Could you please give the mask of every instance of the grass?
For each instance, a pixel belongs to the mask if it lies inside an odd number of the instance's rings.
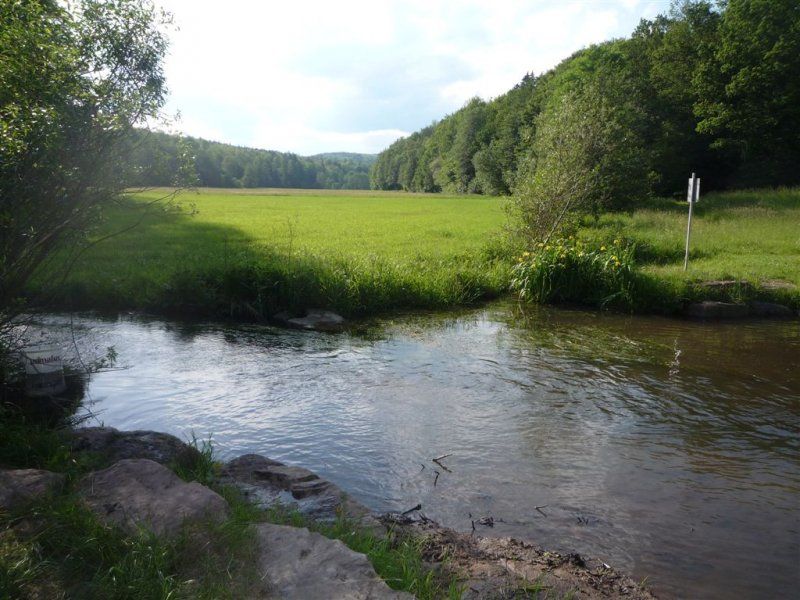
[[[634,312],[676,313],[688,302],[712,299],[735,302],[757,300],[776,301],[800,309],[800,189],[782,189],[712,193],[702,198],[693,217],[689,269],[683,272],[684,248],[688,207],[685,202],[661,199],[629,213],[604,214],[597,219],[585,218],[574,240],[555,240],[548,249],[533,248],[529,256],[520,257],[513,271],[512,286],[534,300],[548,302],[568,302],[598,306],[611,306]],[[701,284],[714,280],[735,280],[741,284],[719,290],[710,290]]]
[[[310,521],[296,511],[280,506],[275,506],[267,511],[267,521],[274,523],[308,528],[329,538],[341,540],[348,547],[367,556],[378,574],[394,589],[408,591],[421,600],[433,600],[439,598],[460,598],[464,590],[456,578],[435,571],[426,566],[423,559],[426,542],[424,537],[411,538],[395,536],[392,532],[384,537],[378,537],[372,531],[359,527],[357,523],[345,518],[340,518],[331,523],[317,522]]]
[[[176,538],[159,538],[143,530],[133,535],[103,523],[83,504],[74,490],[76,481],[92,469],[105,466],[103,457],[74,453],[68,448],[64,427],[32,421],[25,415],[4,405],[0,411],[0,466],[11,468],[46,468],[66,475],[64,488],[11,514],[0,511],[0,598],[98,598],[109,599],[232,598],[251,597],[261,583],[255,567],[258,553],[253,525],[261,521],[307,527],[331,538],[342,540],[347,546],[368,556],[380,576],[393,588],[413,592],[419,599],[459,598],[462,591],[456,581],[428,567],[423,560],[424,540],[400,539],[393,536],[378,537],[355,522],[342,517],[333,523],[316,523],[280,506],[265,511],[248,502],[236,488],[218,484],[215,476],[219,469],[210,440],[190,440],[196,451],[171,466],[182,479],[207,484],[229,501],[231,516],[223,522],[204,522],[187,525]]]
[[[451,196],[381,192],[343,192],[291,190],[202,190],[178,195],[181,212],[170,207],[143,212],[147,202],[166,193],[161,189],[138,194],[107,211],[107,223],[95,236],[118,231],[142,219],[136,228],[89,249],[57,291],[54,305],[81,309],[144,310],[169,314],[260,319],[284,310],[298,312],[311,307],[330,308],[352,318],[400,309],[443,309],[471,304],[505,295],[516,276],[514,256],[522,249],[501,234],[506,220],[502,199],[473,196]],[[571,280],[575,286],[541,299],[648,312],[676,313],[686,302],[704,298],[709,292],[695,285],[703,280],[734,279],[755,283],[754,297],[800,306],[798,289],[769,290],[764,284],[774,280],[800,286],[800,189],[782,189],[708,194],[701,199],[694,216],[689,272],[682,271],[687,206],[684,201],[656,200],[630,213],[604,214],[598,220],[587,219],[576,235],[595,251],[619,238],[632,250],[636,284],[626,283],[627,288],[587,294],[601,274],[586,270],[592,276],[580,284],[578,274],[560,278],[558,285]],[[41,275],[30,288],[34,295],[56,279],[53,271]],[[608,302],[608,296],[620,298],[627,294],[629,302]]]
[[[754,283],[766,280],[785,280],[800,286],[800,189],[783,189],[770,191],[740,191],[708,194],[697,204],[692,226],[689,269],[686,277],[707,280],[729,278],[749,280]],[[608,240],[621,236],[635,243],[639,249],[638,260],[646,273],[668,279],[685,278],[682,271],[688,209],[686,202],[662,201],[655,209],[638,209],[631,215],[605,215],[584,233]]]
[[[352,194],[287,192],[282,195],[223,193],[201,190],[199,194],[185,192],[178,197],[184,212],[156,210],[145,216],[139,227],[88,250],[58,293],[58,303],[84,308],[132,309],[239,317],[268,316],[278,311],[318,307],[332,308],[352,317],[401,308],[439,308],[467,304],[504,294],[510,264],[491,232],[499,231],[504,219],[501,199],[478,197],[447,197],[388,193]],[[143,205],[163,192],[155,191],[138,195],[110,212],[102,233],[120,230],[141,218]],[[39,286],[53,278],[52,271],[38,280]]]

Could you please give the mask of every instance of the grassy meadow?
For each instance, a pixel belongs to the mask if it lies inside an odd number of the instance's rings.
[[[273,314],[279,310],[326,306],[352,316],[403,308],[443,308],[500,296],[507,290],[509,262],[499,236],[505,217],[501,199],[475,196],[461,197],[383,192],[333,192],[310,190],[202,190],[182,193],[174,200],[181,208],[159,203],[145,209],[149,202],[164,195],[167,190],[154,190],[131,196],[125,203],[110,210],[100,236],[142,221],[131,230],[87,249],[58,293],[60,303],[81,308],[139,309],[248,318]],[[53,280],[51,274],[39,281]]]
[[[402,193],[307,190],[202,190],[181,192],[173,204],[151,203],[169,190],[154,190],[130,195],[123,203],[108,210],[106,222],[95,237],[137,226],[87,249],[57,289],[56,304],[75,308],[134,309],[179,314],[259,319],[279,311],[321,307],[334,309],[348,316],[360,316],[401,309],[439,309],[479,302],[507,294],[522,247],[502,233],[507,222],[503,198]],[[695,283],[705,280],[732,278],[753,282],[756,296],[800,305],[800,252],[800,190],[711,193],[700,200],[693,219],[691,262],[688,274],[682,271],[687,203],[660,199],[630,213],[613,213],[585,221],[576,238],[610,259],[615,239],[625,246],[638,283],[628,290],[628,301],[603,303],[601,295],[590,293],[596,284],[590,277],[553,300],[612,306],[628,310],[674,312],[686,301],[699,299],[704,292]],[[53,272],[37,280],[38,292],[54,279]]]

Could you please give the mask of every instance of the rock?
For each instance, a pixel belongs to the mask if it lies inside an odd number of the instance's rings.
[[[284,326],[304,330],[310,330],[332,332],[341,331],[345,325],[345,319],[339,315],[331,311],[316,309],[309,309],[304,317],[292,317],[286,312],[282,312],[274,315],[273,320],[278,323]]]
[[[770,280],[763,280],[759,283],[761,288],[767,290],[793,290],[797,289],[797,285],[791,282],[783,280],[772,279]]]
[[[236,485],[255,501],[263,506],[282,504],[294,507],[310,518],[326,521],[333,521],[341,514],[351,519],[360,521],[365,527],[374,528],[379,534],[385,530],[366,507],[351,498],[336,485],[301,467],[289,466],[277,461],[255,454],[247,454],[232,460],[222,467],[220,477],[222,482]]]
[[[100,454],[109,464],[126,459],[148,459],[162,464],[189,465],[200,458],[199,451],[172,435],[158,432],[142,430],[132,431],[122,431],[109,427],[89,427],[72,430],[72,450],[77,451],[86,451]]]
[[[258,570],[268,582],[267,597],[276,597],[285,600],[311,600],[315,599],[350,600],[413,599],[411,594],[391,590],[385,582],[379,578],[366,556],[349,549],[341,541],[329,539],[308,529],[269,524],[259,524],[256,528],[259,547]]]
[[[212,490],[196,482],[187,483],[161,464],[147,459],[125,459],[117,462],[109,468],[91,473],[79,481],[78,490],[92,511],[105,521],[119,526],[132,532],[142,526],[159,535],[176,533],[186,520],[200,520],[208,518],[221,520],[228,515],[230,510],[226,501]]]
[[[708,290],[723,292],[734,291],[752,290],[753,286],[750,282],[743,280],[716,280],[701,282],[699,286]]]
[[[44,470],[34,469],[20,469],[18,470],[0,470],[0,510],[11,511],[58,489],[64,483],[64,475]]]
[[[788,307],[783,305],[767,302],[755,301],[750,304],[751,314],[758,317],[779,317],[784,318],[794,316],[792,310]]]
[[[704,301],[702,302],[689,304],[685,312],[688,316],[697,318],[708,319],[719,319],[740,318],[747,317],[749,313],[748,305],[714,301]]]
[[[289,327],[288,321],[292,318],[291,314],[287,311],[282,311],[277,313],[272,316],[272,321],[279,325],[286,327]]]

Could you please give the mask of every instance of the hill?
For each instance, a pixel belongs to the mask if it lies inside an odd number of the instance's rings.
[[[703,179],[704,190],[800,184],[800,61],[800,12],[796,0],[732,0],[718,3],[690,1],[676,4],[671,13],[642,21],[629,38],[613,40],[581,50],[542,75],[527,74],[516,87],[489,102],[474,97],[459,111],[393,144],[379,155],[370,176],[373,189],[461,193],[507,194],[513,191],[518,170],[536,160],[530,149],[541,117],[553,112],[565,96],[587,88],[597,89],[602,100],[614,109],[614,117],[621,125],[618,138],[634,149],[651,192],[659,196],[685,192],[687,176],[695,170]]]
[[[200,187],[239,188],[266,188],[369,189],[369,170],[376,157],[372,155],[340,152],[304,157],[295,154],[237,146],[193,137],[185,137],[158,132],[142,130],[137,132],[130,153],[133,174],[130,181],[130,186],[173,186],[180,178],[193,180]]]

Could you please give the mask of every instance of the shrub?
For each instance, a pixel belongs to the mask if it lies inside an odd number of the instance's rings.
[[[604,307],[611,306],[633,310],[636,300],[637,274],[635,270],[634,247],[618,239],[608,246],[590,247],[571,236],[567,238],[559,238],[548,243],[538,242],[533,252],[523,252],[514,268],[511,283],[512,290],[518,293],[521,300],[543,303],[574,302]]]

